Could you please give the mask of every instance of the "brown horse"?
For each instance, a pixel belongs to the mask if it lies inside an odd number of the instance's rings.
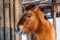
[[[35,5],[34,7],[30,8],[29,10],[27,9],[27,11],[25,13],[19,21],[18,23],[17,26],[19,29],[23,31],[23,33],[28,34],[28,33],[33,32],[34,35],[34,39],[33,40],[57,40],[55,39],[55,34],[57,34],[55,33],[55,30],[52,24],[52,26],[50,22],[44,18],[44,15],[43,12],[39,9],[39,6],[37,6]],[[28,8],[28,7],[27,8]]]

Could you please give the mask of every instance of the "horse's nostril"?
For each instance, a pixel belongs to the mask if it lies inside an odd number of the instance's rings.
[[[19,32],[19,28],[17,26],[15,29],[15,32]]]
[[[24,32],[21,30],[17,27],[16,26],[15,31],[17,34],[22,34]]]

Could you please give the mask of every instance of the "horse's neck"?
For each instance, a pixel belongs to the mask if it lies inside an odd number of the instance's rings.
[[[32,37],[33,36],[32,40],[40,40],[39,37],[41,35],[34,33],[33,33]]]
[[[40,34],[36,34],[35,36],[36,40],[40,40]]]

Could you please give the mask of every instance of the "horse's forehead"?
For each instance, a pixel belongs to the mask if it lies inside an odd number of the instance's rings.
[[[28,15],[32,15],[32,13],[33,12],[27,11],[23,14],[24,16]]]
[[[25,11],[23,15],[20,17],[23,18],[28,15],[32,15],[31,16],[36,14],[32,11],[30,10],[29,10],[30,11]]]

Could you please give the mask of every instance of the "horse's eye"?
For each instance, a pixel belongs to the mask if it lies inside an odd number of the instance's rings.
[[[32,17],[30,16],[32,15],[27,15],[28,18]]]

